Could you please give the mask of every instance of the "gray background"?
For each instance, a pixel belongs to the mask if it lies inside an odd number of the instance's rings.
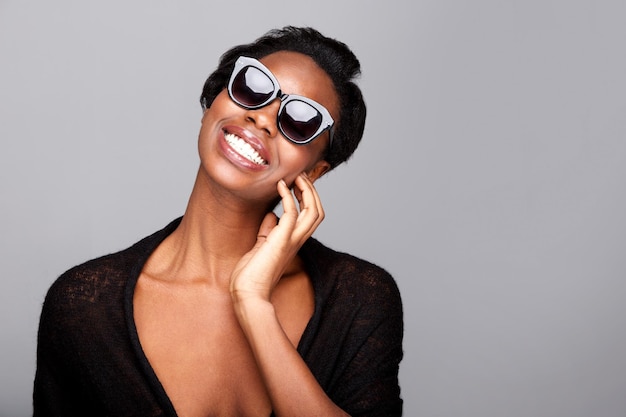
[[[219,53],[236,44],[250,41],[270,28],[287,24],[311,25],[350,44],[363,63],[362,84],[370,110],[364,143],[352,160],[318,183],[328,217],[315,235],[327,244],[379,263],[395,276],[403,294],[406,321],[405,356],[400,372],[406,416],[508,416],[626,416],[626,255],[626,81],[626,2],[620,1],[483,0],[341,1],[178,1],[0,1],[0,254],[1,258],[0,305],[2,352],[0,359],[0,415],[14,417],[29,415],[38,317],[46,289],[61,272],[84,260],[123,248],[183,213],[197,167],[196,140],[201,113],[197,99],[206,75],[214,69]]]

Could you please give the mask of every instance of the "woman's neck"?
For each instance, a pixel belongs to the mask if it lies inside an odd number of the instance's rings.
[[[230,275],[235,265],[255,244],[259,227],[266,213],[266,209],[251,204],[231,195],[216,193],[215,189],[207,186],[201,179],[197,178],[184,215],[177,229],[160,244],[144,267],[144,272],[158,279],[196,282],[200,282],[228,289]]]

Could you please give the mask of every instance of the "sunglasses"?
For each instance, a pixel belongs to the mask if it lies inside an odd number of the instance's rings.
[[[267,67],[257,60],[252,58],[241,56],[237,60],[230,78],[227,89],[230,98],[241,107],[248,109],[257,109],[268,105],[278,97],[281,102],[277,117],[277,124],[280,131],[287,139],[296,144],[305,144],[310,142],[327,130],[329,130],[330,146],[332,146],[334,121],[326,108],[312,99],[296,95],[284,94],[281,90],[277,80]]]

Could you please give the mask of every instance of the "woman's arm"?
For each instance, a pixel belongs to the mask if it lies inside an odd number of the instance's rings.
[[[273,306],[269,303],[261,301],[255,302],[248,300],[237,307],[237,312],[241,325],[253,351],[271,400],[273,409],[276,416],[347,416],[347,414],[331,401],[316,380],[304,361],[290,342],[277,319]]]
[[[253,249],[241,259],[231,278],[231,291],[237,316],[253,352],[270,397],[274,412],[278,416],[348,416],[326,394],[281,327],[270,299],[272,291],[280,279],[286,267],[323,219],[324,214],[319,197],[312,184],[305,174],[301,174],[295,182],[300,208],[299,212],[289,189],[282,180],[277,186],[282,199],[284,213],[278,223],[273,213],[268,214],[260,227],[257,243]]]

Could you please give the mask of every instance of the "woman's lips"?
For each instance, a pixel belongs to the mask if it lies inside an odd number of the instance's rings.
[[[262,142],[248,131],[236,126],[228,126],[223,129],[222,139],[220,142],[222,149],[227,157],[233,162],[248,169],[259,170],[263,169],[268,166],[269,162],[268,154]]]
[[[236,152],[241,156],[258,165],[267,165],[267,161],[263,158],[260,155],[250,144],[238,136],[232,133],[224,132],[224,137],[229,146]]]

